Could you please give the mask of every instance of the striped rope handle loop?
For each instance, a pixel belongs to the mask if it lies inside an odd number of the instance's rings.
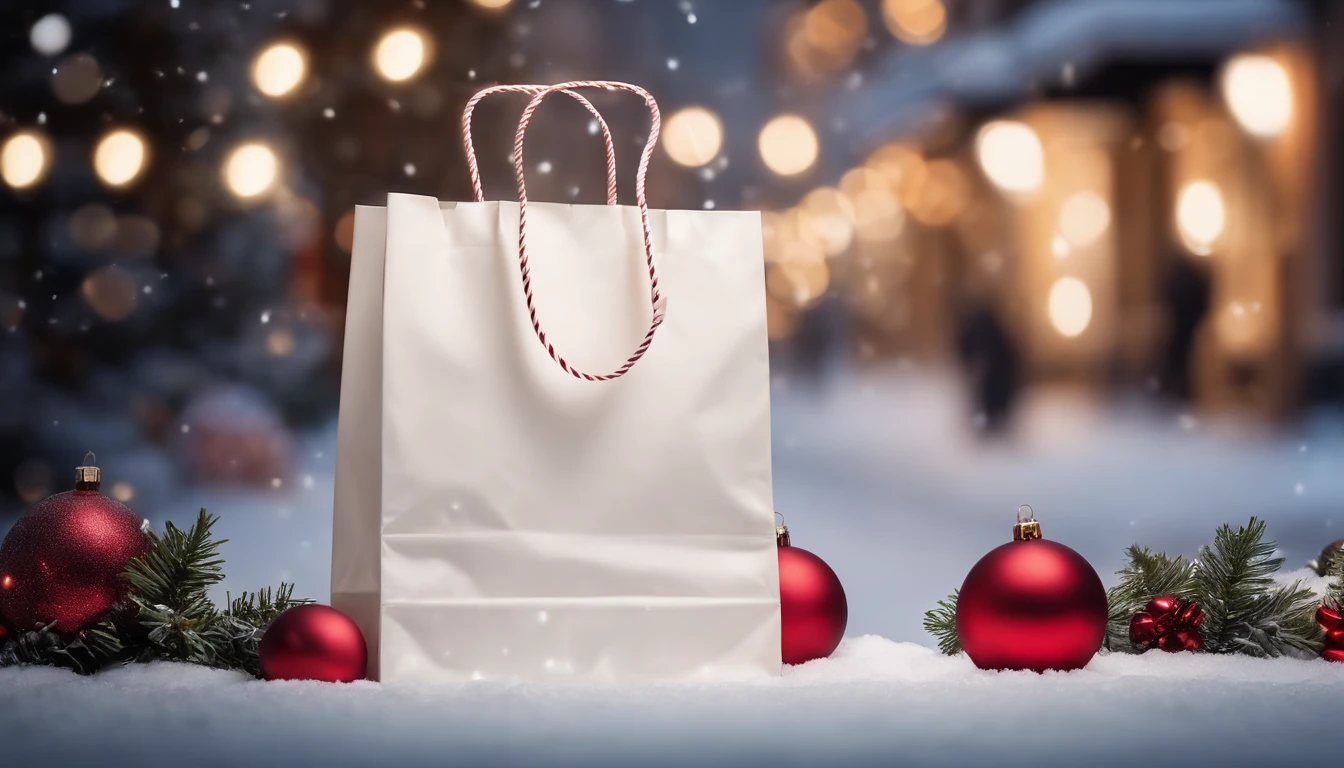
[[[527,309],[535,334],[552,359],[567,373],[576,378],[589,381],[610,381],[625,375],[646,354],[665,315],[666,299],[660,292],[655,265],[646,194],[646,178],[649,163],[660,132],[660,115],[656,102],[648,92],[636,86],[616,81],[571,81],[549,87],[536,93],[523,111],[516,134],[514,150],[519,194],[519,265]],[[651,322],[643,338],[635,350],[620,367],[607,374],[595,375],[578,370],[564,359],[549,340],[538,317],[533,294],[527,247],[527,199],[523,155],[525,133],[534,113],[547,95],[579,88],[594,88],[629,91],[642,97],[650,111],[651,121],[649,135],[641,155],[637,171],[635,188],[641,223],[646,261],[650,283]]]
[[[474,110],[478,102],[490,95],[497,93],[514,93],[519,92],[533,94],[545,90],[548,86],[534,85],[496,85],[477,92],[465,105],[462,117],[462,130],[465,151],[475,202],[484,202],[484,193],[472,137],[471,124]],[[573,98],[592,114],[604,138],[605,146],[607,177],[607,205],[614,205],[618,203],[614,144],[608,125],[598,110],[582,95],[571,91],[564,92]]]

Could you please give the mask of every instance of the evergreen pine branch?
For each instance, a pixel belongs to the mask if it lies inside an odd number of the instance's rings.
[[[1248,525],[1234,530],[1226,523],[1218,529],[1213,545],[1201,547],[1195,578],[1197,598],[1205,612],[1203,631],[1206,651],[1216,653],[1241,653],[1257,656],[1304,655],[1311,652],[1318,642],[1310,616],[1315,601],[1313,593],[1297,584],[1276,587],[1272,577],[1285,560],[1274,556],[1275,544],[1264,540],[1265,522],[1252,517]]]
[[[944,600],[938,601],[937,607],[924,613],[923,628],[937,639],[939,650],[946,655],[956,655],[963,652],[956,629],[956,606],[960,590],[956,590]]]
[[[0,667],[23,665],[55,666],[69,669],[81,675],[90,675],[114,661],[130,659],[129,649],[122,643],[118,629],[111,620],[105,620],[73,636],[66,636],[53,631],[54,623],[27,632],[19,633],[0,646]]]
[[[256,592],[244,592],[237,598],[229,597],[228,607],[222,615],[218,631],[219,638],[224,648],[223,658],[231,668],[243,669],[254,676],[261,677],[259,658],[259,643],[267,626],[284,611],[294,606],[314,602],[309,599],[292,598],[293,585],[283,581],[273,592],[270,587]]]
[[[1338,611],[1344,610],[1344,556],[1337,556],[1331,562],[1328,573],[1330,579],[1326,593],[1322,601],[1326,606]]]
[[[1171,595],[1185,599],[1191,598],[1195,591],[1194,566],[1182,556],[1170,557],[1164,552],[1155,553],[1135,543],[1126,550],[1129,563],[1118,573],[1122,580],[1108,591],[1108,624],[1104,643],[1107,650],[1134,653],[1142,651],[1129,641],[1129,628],[1132,617],[1153,599],[1163,595]]]
[[[223,561],[217,550],[227,539],[213,540],[210,530],[219,519],[201,508],[197,521],[185,532],[168,522],[162,535],[150,532],[152,547],[146,555],[129,563],[125,574],[140,605],[161,605],[178,612],[223,579],[222,569]]]

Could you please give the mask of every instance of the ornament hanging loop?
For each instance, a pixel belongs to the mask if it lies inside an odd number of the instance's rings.
[[[777,547],[787,547],[791,546],[791,539],[789,531],[787,527],[784,523],[784,515],[777,511],[773,514],[778,518],[779,522],[776,526]]]
[[[1017,508],[1016,521],[1013,530],[1013,540],[1018,541],[1041,539],[1041,531],[1039,522],[1035,519],[1034,512],[1030,505],[1023,503]],[[1023,517],[1023,509],[1027,510],[1027,516]]]
[[[86,454],[83,465],[76,467],[75,489],[81,491],[98,491],[101,483],[101,471],[95,464],[96,460],[94,453],[91,451]]]

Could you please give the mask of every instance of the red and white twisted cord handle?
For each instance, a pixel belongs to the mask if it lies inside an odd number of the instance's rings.
[[[646,178],[649,163],[660,132],[660,115],[656,102],[648,92],[636,86],[616,81],[571,81],[545,88],[535,94],[522,113],[515,140],[515,159],[519,193],[519,265],[528,312],[535,334],[552,359],[567,373],[576,378],[589,381],[608,381],[622,377],[644,356],[664,318],[666,301],[660,290],[655,265],[646,194]],[[636,198],[640,215],[646,261],[650,283],[651,322],[639,345],[622,365],[610,373],[598,375],[583,372],[568,363],[549,340],[538,318],[533,292],[527,247],[527,201],[523,154],[525,133],[534,113],[546,96],[556,92],[567,92],[579,88],[597,88],[629,91],[642,97],[650,111],[651,121],[649,136],[642,152],[636,176]]]
[[[497,93],[513,93],[518,92],[534,94],[548,87],[539,85],[497,85],[479,91],[466,103],[462,118],[462,127],[465,152],[475,201],[484,202],[484,193],[472,137],[471,124],[474,110],[478,102],[490,95]],[[598,110],[583,95],[567,90],[565,94],[571,96],[593,115],[603,136],[605,144],[607,179],[607,205],[617,205],[617,186],[614,144],[608,125]]]

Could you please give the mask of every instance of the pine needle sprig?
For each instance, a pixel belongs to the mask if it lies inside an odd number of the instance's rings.
[[[1274,556],[1276,544],[1264,540],[1265,522],[1253,517],[1248,524],[1234,529],[1224,523],[1216,532],[1213,544],[1202,546],[1195,574],[1196,591],[1205,612],[1203,630],[1206,650],[1213,653],[1240,653],[1268,657],[1309,654],[1318,643],[1311,618],[1315,595],[1297,583],[1277,587],[1272,577],[1285,560]]]
[[[963,652],[956,629],[956,607],[960,590],[956,590],[945,599],[938,602],[935,608],[924,613],[923,628],[937,639],[939,650],[946,655],[956,655]]]
[[[1164,552],[1153,553],[1149,548],[1133,544],[1126,550],[1128,564],[1118,572],[1121,581],[1107,592],[1108,624],[1104,643],[1107,650],[1134,653],[1143,651],[1129,641],[1129,627],[1132,616],[1158,596],[1169,595],[1191,600],[1195,592],[1194,565],[1182,556],[1170,557]]]
[[[144,557],[131,561],[126,570],[126,578],[130,581],[136,602],[141,605],[161,605],[179,611],[187,604],[223,579],[223,560],[217,550],[227,539],[214,540],[210,531],[219,518],[201,509],[196,522],[185,533],[171,522],[166,522],[162,536],[150,531],[151,549]]]

